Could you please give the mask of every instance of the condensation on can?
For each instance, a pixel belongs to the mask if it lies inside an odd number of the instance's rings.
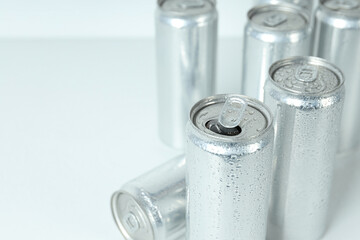
[[[127,183],[118,191],[113,194],[111,201],[112,212],[116,223],[125,239],[128,240],[179,240],[185,238],[186,224],[185,218],[186,212],[186,194],[185,175],[186,165],[185,156],[183,155],[173,159]]]
[[[217,40],[217,26],[218,16],[215,1],[205,0],[166,0],[159,1],[155,16],[156,28],[157,83],[158,87],[158,106],[159,124],[158,124],[160,139],[169,146],[179,149],[183,149],[185,142],[185,127],[187,120],[188,113],[195,102],[214,93],[215,83],[216,56]]]
[[[345,93],[343,75],[339,69],[325,60],[314,57],[294,57],[276,62],[269,69],[269,78],[266,83],[264,101],[270,108],[274,116],[275,140],[273,180],[272,195],[270,207],[268,227],[268,240],[317,240],[324,234],[328,217],[327,213],[329,205],[336,151],[338,145],[341,116]]]
[[[263,102],[264,86],[268,74],[268,70],[272,63],[283,58],[300,55],[309,55],[311,50],[311,27],[309,17],[301,8],[291,4],[280,3],[278,4],[272,4],[262,5],[252,8],[248,13],[248,22],[245,27],[244,37],[243,58],[242,81],[242,93],[251,97],[257,98]]]
[[[218,95],[206,98],[195,104],[190,113],[190,119],[187,125],[187,146],[186,150],[188,198],[187,209],[187,240],[212,239],[247,239],[258,240],[265,239],[271,176],[273,144],[273,136],[272,117],[266,106],[257,100],[234,94]],[[225,126],[220,124],[220,122],[228,123]]]
[[[342,124],[340,138],[339,153],[348,155],[355,152],[360,146],[360,123],[360,109],[356,107],[360,100],[360,18],[360,0],[354,0],[341,1],[337,0],[321,0],[315,15],[315,30],[314,55],[326,59],[334,64],[341,69],[344,74],[345,80],[346,96],[342,120]]]

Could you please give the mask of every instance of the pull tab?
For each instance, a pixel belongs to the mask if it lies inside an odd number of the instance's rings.
[[[227,98],[227,99],[223,107],[218,119],[219,124],[223,127],[228,128],[232,128],[237,127],[240,123],[242,119],[243,114],[247,106],[247,104],[241,97],[235,96],[234,96]]]
[[[178,4],[179,7],[185,10],[187,9],[200,8],[204,6],[205,5],[204,1],[200,0],[194,0],[190,1],[185,1],[181,3]]]
[[[287,21],[287,16],[283,14],[274,14],[272,15],[268,16],[270,17],[265,18],[264,23],[266,25],[270,27],[275,27]]]
[[[318,75],[318,70],[315,66],[307,65],[304,65],[300,66],[296,69],[295,78],[300,81],[305,82],[311,82],[317,79]]]

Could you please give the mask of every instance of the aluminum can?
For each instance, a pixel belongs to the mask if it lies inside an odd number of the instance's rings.
[[[190,119],[187,125],[187,146],[186,150],[188,199],[187,204],[187,240],[233,240],[242,239],[261,240],[265,239],[270,187],[271,183],[271,173],[273,146],[273,134],[272,117],[266,106],[257,100],[239,95],[216,95],[202,100],[195,104],[190,113]]]
[[[332,184],[334,163],[338,141],[341,115],[344,99],[344,80],[340,70],[325,60],[319,58],[301,56],[278,61],[273,64],[269,71],[269,78],[265,86],[265,97],[264,101],[270,108],[274,117],[275,139],[273,181],[272,195],[270,207],[268,226],[268,240],[317,240],[323,235],[327,221],[327,216],[331,186]]]
[[[328,60],[333,63],[341,69],[345,77],[346,97],[344,107],[340,139],[339,152],[345,154],[351,153],[359,149],[360,141],[360,124],[360,108],[356,107],[360,100],[360,9],[360,1],[352,0],[343,1],[339,0],[327,0],[329,1],[320,0],[318,8],[316,12],[315,23],[315,42],[314,55]]]
[[[248,12],[248,22],[245,28],[244,38],[243,59],[242,84],[242,93],[251,97],[257,98],[263,101],[264,87],[265,82],[268,75],[268,70],[272,63],[283,58],[300,55],[309,55],[311,50],[311,29],[308,16],[299,8],[293,5],[281,3],[283,4],[273,4],[263,5],[255,7]]]
[[[206,0],[167,0],[158,2],[158,7],[156,11],[156,42],[158,94],[159,132],[161,140],[166,144],[177,149],[183,149],[185,144],[185,126],[188,119],[188,114],[193,104],[199,100],[214,93],[215,81],[215,65],[217,41],[217,27],[218,15],[214,1]]]
[[[305,11],[310,14],[311,14],[314,6],[314,0],[258,0],[257,3],[259,5],[263,4],[267,4],[272,3],[272,4],[283,3],[287,3],[296,5],[300,7]]]
[[[125,239],[128,240],[176,240],[185,239],[186,223],[185,219],[186,211],[186,192],[185,177],[186,163],[184,155],[177,157],[141,176],[123,185],[121,189],[113,194],[111,202],[112,212],[116,223]]]

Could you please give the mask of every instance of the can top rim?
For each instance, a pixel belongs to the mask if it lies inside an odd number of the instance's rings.
[[[309,19],[309,15],[305,12],[303,10],[301,7],[293,5],[294,4],[284,3],[280,3],[276,2],[278,3],[272,3],[264,4],[256,6],[249,10],[247,14],[248,22],[264,29],[275,31],[281,31],[292,32],[303,31],[303,29],[307,29],[308,28],[310,23]],[[258,24],[253,22],[253,17],[260,13],[265,13],[270,11],[281,11],[285,13],[291,13],[299,16],[303,19],[304,19],[305,24],[302,26],[295,29],[288,29],[282,30],[278,29],[275,27]]]
[[[134,240],[133,236],[129,233],[126,227],[121,219],[119,205],[120,197],[125,196],[129,202],[130,202],[134,205],[140,216],[142,223],[145,224],[145,228],[150,229],[151,229],[151,232],[145,236],[146,239],[153,240],[155,239],[154,235],[154,231],[151,225],[151,221],[150,220],[147,216],[146,212],[141,206],[139,203],[132,195],[125,191],[120,190],[116,192],[112,195],[111,202],[112,215],[121,233],[126,240]],[[126,209],[130,213],[131,213],[131,209]]]
[[[316,57],[310,56],[295,56],[285,59],[279,60],[273,63],[270,67],[268,73],[271,81],[278,87],[292,94],[300,96],[317,96],[321,95],[322,96],[334,93],[344,86],[344,77],[342,71],[338,67],[324,59]],[[329,71],[333,73],[338,81],[338,84],[330,90],[326,91],[310,92],[312,91],[306,92],[300,91],[286,87],[284,87],[278,83],[274,79],[274,75],[280,68],[294,64],[299,64],[302,63],[306,63],[306,65],[313,66],[324,67]]]
[[[349,0],[343,3],[339,2],[340,1],[326,0],[320,0],[319,8],[322,8],[336,14],[344,16],[353,17],[360,17],[360,1],[358,0]]]
[[[220,94],[205,98],[197,102],[192,108],[189,115],[190,118],[189,121],[192,127],[198,130],[197,132],[200,132],[202,136],[208,137],[214,140],[225,142],[234,143],[238,143],[246,145],[251,141],[260,137],[266,134],[271,130],[273,122],[271,111],[269,109],[265,104],[256,99],[250,98],[250,97],[237,94]],[[214,133],[210,133],[210,130],[206,132],[199,128],[195,122],[198,113],[205,108],[213,105],[221,103],[225,103],[226,99],[232,96],[240,97],[245,100],[248,106],[249,107],[253,108],[261,113],[265,119],[266,123],[264,128],[256,135],[252,136],[245,136],[242,134],[235,136],[225,136],[220,134]]]
[[[216,1],[214,0],[201,0],[193,1],[195,0],[190,1],[178,0],[158,0],[157,3],[158,7],[161,11],[166,13],[169,14],[180,17],[189,16],[193,16],[206,14],[212,12],[216,7]]]
[[[160,6],[166,1],[169,1],[167,0],[157,0],[157,5]],[[214,6],[216,6],[217,2],[216,0],[206,0],[210,2],[211,2]]]

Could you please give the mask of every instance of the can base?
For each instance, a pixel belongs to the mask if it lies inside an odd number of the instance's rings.
[[[126,240],[130,240],[143,239],[154,240],[154,236],[152,227],[148,218],[146,214],[134,197],[130,194],[122,191],[120,191],[113,194],[111,201],[111,206],[114,219],[116,223],[122,234]]]

